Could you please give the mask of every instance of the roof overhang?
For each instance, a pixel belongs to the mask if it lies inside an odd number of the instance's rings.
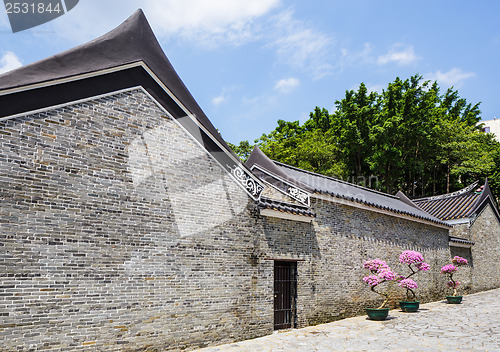
[[[310,223],[313,221],[313,217],[295,214],[284,212],[278,210],[266,209],[260,209],[260,215],[268,217],[270,217],[288,220]]]
[[[453,236],[449,236],[449,245],[454,247],[467,248],[471,248],[474,244],[474,242],[468,240],[463,238]]]
[[[468,224],[472,221],[471,220],[470,218],[459,218],[461,219],[443,220],[443,221],[448,224],[452,226],[464,224]]]
[[[390,210],[383,209],[376,207],[353,201],[346,199],[341,198],[319,193],[315,193],[310,196],[313,198],[348,206],[369,211],[394,217],[399,218],[432,226],[448,230],[452,227],[452,226],[442,222],[436,222],[424,219],[425,218],[419,218],[402,213],[397,213]]]

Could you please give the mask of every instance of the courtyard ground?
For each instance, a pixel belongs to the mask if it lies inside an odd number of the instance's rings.
[[[380,322],[368,320],[365,316],[350,318],[326,324],[281,332],[276,332],[271,335],[251,340],[196,350],[196,352],[300,352],[348,351],[477,351],[500,352],[500,289],[464,296],[462,304],[447,304],[445,300],[421,305],[417,313],[405,313],[398,310],[391,310],[388,319]]]

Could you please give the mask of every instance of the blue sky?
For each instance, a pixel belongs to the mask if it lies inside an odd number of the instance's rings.
[[[481,102],[482,120],[500,117],[500,97],[498,90],[500,79],[500,1],[426,0],[419,1],[399,0],[289,1],[281,0],[80,0],[79,4],[65,15],[50,22],[22,32],[12,33],[4,7],[0,9],[0,73],[36,61],[83,43],[101,35],[119,25],[138,8],[143,9],[166,54],[194,97],[225,139],[233,143],[243,140],[253,140],[275,128],[277,119],[305,121],[316,105],[333,111],[335,101],[343,98],[346,90],[356,89],[362,81],[372,90],[380,91],[397,77],[406,78],[418,73],[431,80],[437,80],[443,90],[453,86],[471,103]]]

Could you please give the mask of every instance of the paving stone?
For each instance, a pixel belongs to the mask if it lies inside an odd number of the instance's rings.
[[[276,332],[271,335],[234,344],[196,350],[194,352],[294,352],[369,351],[405,351],[434,352],[447,350],[483,352],[500,352],[500,289],[465,296],[462,305],[451,305],[441,301],[421,305],[421,310],[416,313],[405,313],[398,310],[390,310],[390,319],[380,322],[371,321],[362,316],[306,328],[283,332]]]

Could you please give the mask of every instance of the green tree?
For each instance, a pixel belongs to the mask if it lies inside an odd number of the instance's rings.
[[[297,167],[302,157],[298,151],[298,146],[303,138],[304,128],[300,125],[299,121],[289,122],[282,120],[278,120],[278,125],[275,130],[274,130],[268,134],[263,134],[260,138],[255,141],[260,147],[264,153],[274,160],[280,161]]]
[[[494,162],[494,166],[492,172],[487,175],[490,186],[494,195],[496,196],[497,206],[500,201],[500,143],[497,142],[492,153],[492,158]]]
[[[244,162],[247,160],[250,155],[252,151],[254,146],[250,144],[248,140],[244,140],[246,141],[241,141],[237,146],[228,142],[226,142],[229,146],[235,153]]]
[[[336,110],[332,115],[324,108],[316,107],[304,124],[278,120],[278,126],[268,134],[263,134],[256,142],[270,158],[295,166],[327,175],[360,180],[371,180],[373,175],[380,181],[373,186],[390,194],[400,189],[413,196],[434,195],[459,189],[478,179],[489,178],[492,188],[500,190],[500,146],[491,136],[480,132],[480,113],[479,104],[470,104],[451,87],[441,94],[437,82],[424,81],[419,74],[404,80],[397,77],[382,93],[369,92],[363,83],[355,90],[346,90],[344,98],[335,101]],[[251,149],[248,142],[237,150],[242,154]]]
[[[347,91],[344,99],[335,102],[337,109],[332,117],[331,128],[336,142],[339,146],[341,159],[345,168],[351,172],[354,179],[368,178],[370,174],[370,167],[368,159],[371,154],[373,145],[370,136],[370,132],[373,127],[374,121],[379,111],[379,101],[377,93],[373,92],[369,93],[364,83],[361,83],[358,91]]]
[[[300,168],[308,170],[328,176],[346,178],[346,168],[342,160],[338,158],[340,150],[332,135],[331,131],[324,132],[320,129],[315,129],[311,131],[306,131],[297,147],[297,151],[301,156],[296,166]]]

